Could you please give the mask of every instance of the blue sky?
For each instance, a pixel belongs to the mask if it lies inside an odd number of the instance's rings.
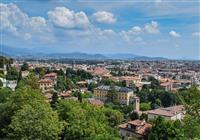
[[[0,8],[1,22],[0,30],[1,32],[1,44],[14,47],[29,48],[37,50],[41,52],[60,52],[64,53],[71,52],[78,52],[110,54],[115,53],[128,53],[146,56],[158,56],[170,58],[177,58],[200,59],[200,1],[196,0],[126,0],[122,1],[118,0],[27,0],[1,0]]]

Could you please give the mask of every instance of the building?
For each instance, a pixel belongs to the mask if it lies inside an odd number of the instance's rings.
[[[39,87],[42,91],[43,92],[49,91],[54,89],[54,82],[50,79],[42,79],[40,80],[39,81]]]
[[[47,74],[42,78],[47,79],[49,79],[53,81],[55,85],[57,82],[57,73],[52,73],[54,72]]]
[[[179,106],[175,106],[164,108],[160,108],[152,110],[147,111],[143,112],[148,115],[148,120],[156,119],[159,115],[160,116],[167,120],[180,120],[184,118],[185,114],[184,106],[182,105],[177,105]]]
[[[28,76],[29,75],[29,71],[21,71],[21,74],[23,78]]]
[[[128,88],[124,87],[122,87],[114,86],[115,91],[116,89],[117,94],[117,98],[120,103],[121,104],[128,105],[133,102],[134,98],[132,97],[136,97],[135,96],[132,90]],[[104,102],[107,100],[107,95],[111,89],[111,87],[109,86],[100,86],[94,89],[94,93],[95,99],[98,99]]]
[[[3,78],[0,78],[1,82],[2,80],[3,86],[3,87],[7,87],[14,91],[17,85],[17,81],[15,80],[7,80]]]
[[[120,135],[121,135],[122,139],[126,140],[134,138],[137,139],[143,139],[147,137],[152,127],[152,125],[148,123],[143,120],[133,120],[135,121],[130,121],[127,123],[122,124],[118,126]]]

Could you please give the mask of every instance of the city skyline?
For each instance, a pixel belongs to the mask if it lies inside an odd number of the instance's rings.
[[[200,34],[199,23],[199,1],[188,1],[184,0],[180,1],[160,0],[139,1],[134,0],[132,1],[128,0],[121,2],[117,0],[104,1],[78,0],[74,1],[70,0],[62,0],[58,1],[52,0],[46,0],[42,1],[34,0],[27,1],[23,0],[18,1],[10,0],[2,0],[0,5],[1,9],[1,29],[1,46],[5,45],[20,48],[28,48],[50,53],[54,52],[58,53],[81,52],[92,54],[96,53],[104,54],[123,53],[127,53],[144,56],[159,57],[163,57],[175,59],[185,58],[188,59],[200,59],[200,44],[199,40]]]

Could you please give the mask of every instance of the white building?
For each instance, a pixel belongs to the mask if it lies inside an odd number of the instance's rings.
[[[146,113],[148,116],[148,120],[156,119],[156,118],[160,116],[167,120],[180,120],[184,118],[185,114],[184,106],[182,105],[177,105],[179,106],[175,106],[164,108],[160,108],[152,110],[147,111],[143,112]]]
[[[17,85],[17,81],[15,80],[10,80],[10,81],[3,78],[0,78],[1,82],[2,80],[3,86],[3,87],[7,87],[13,90],[14,91]]]

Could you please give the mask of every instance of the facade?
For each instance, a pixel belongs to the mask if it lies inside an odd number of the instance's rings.
[[[57,73],[48,73],[50,74],[46,74],[44,77],[44,79],[48,79],[52,80],[55,85],[57,82]]]
[[[14,91],[17,85],[17,81],[15,80],[7,80],[3,78],[0,78],[1,82],[2,80],[3,86],[3,87],[7,87]]]
[[[127,140],[134,138],[137,139],[143,139],[148,136],[148,134],[150,131],[152,127],[152,125],[142,120],[133,120],[135,121],[130,121],[127,123],[122,124],[118,126],[120,135],[121,135],[122,139]]]
[[[23,78],[28,76],[29,75],[29,71],[21,71],[21,74]]]
[[[114,86],[114,87],[117,92],[117,98],[120,103],[120,104],[129,105],[132,101],[133,103],[134,98],[132,97],[136,97],[135,96],[132,90],[128,88],[124,87],[122,87]],[[95,99],[98,99],[104,102],[107,100],[107,96],[108,92],[112,89],[111,88],[110,86],[100,86],[95,89],[94,90]]]
[[[54,82],[50,79],[41,79],[39,82],[39,87],[42,91],[43,92],[50,91],[48,90],[53,90],[54,86]]]
[[[146,113],[148,116],[148,120],[156,119],[156,118],[160,116],[167,120],[182,120],[184,117],[185,111],[183,105],[177,105],[179,106],[175,106],[164,108],[160,108],[152,110],[147,111],[143,112]]]

